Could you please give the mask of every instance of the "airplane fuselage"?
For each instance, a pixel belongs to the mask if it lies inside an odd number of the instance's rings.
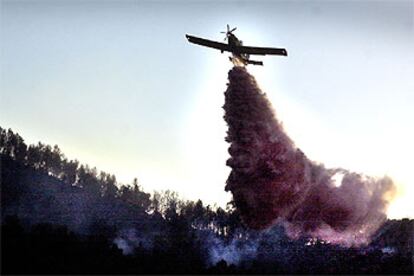
[[[242,46],[243,45],[242,41],[237,38],[234,34],[230,33],[229,33],[227,37],[229,46],[232,48],[232,53],[233,57],[229,59],[234,63],[240,62],[244,64],[244,65],[248,64],[249,59],[249,55],[248,54],[240,53],[238,51],[238,46]]]

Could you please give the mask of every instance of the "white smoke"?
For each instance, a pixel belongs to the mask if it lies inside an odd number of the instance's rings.
[[[135,249],[139,247],[145,250],[150,250],[153,246],[153,240],[150,235],[145,235],[132,228],[124,229],[118,232],[118,236],[112,242],[122,251],[124,255],[129,255],[133,253]]]

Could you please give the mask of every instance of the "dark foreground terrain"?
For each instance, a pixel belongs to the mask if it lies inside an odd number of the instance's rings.
[[[1,190],[1,274],[100,274],[179,273],[286,274],[295,273],[318,274],[413,274],[413,232],[414,220],[388,220],[374,235],[370,244],[360,248],[347,248],[306,237],[292,241],[286,236],[283,227],[276,225],[264,231],[249,230],[241,223],[239,214],[230,202],[226,209],[204,206],[202,202],[182,201],[173,191],[147,193],[142,190],[136,179],[129,185],[118,184],[114,176],[80,164],[75,160],[69,160],[61,153],[59,148],[41,144],[27,146],[18,134],[0,128]]]

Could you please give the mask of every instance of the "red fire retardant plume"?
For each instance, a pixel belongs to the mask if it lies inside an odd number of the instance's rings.
[[[234,201],[241,214],[243,222],[248,226],[255,229],[264,229],[277,222],[283,223],[290,237],[309,236],[344,245],[357,245],[367,243],[371,235],[386,219],[385,211],[387,200],[395,189],[390,178],[377,179],[339,169],[327,169],[322,165],[310,161],[301,150],[297,148],[284,131],[282,126],[278,121],[265,94],[260,90],[254,78],[242,67],[235,67],[228,73],[229,83],[225,93],[224,118],[229,126],[226,141],[230,143],[229,152],[231,156],[226,163],[232,170],[228,178],[225,189],[232,192]],[[332,177],[337,174],[343,177],[340,185],[336,185]]]

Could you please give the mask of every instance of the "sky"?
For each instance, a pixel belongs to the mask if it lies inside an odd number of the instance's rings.
[[[228,157],[223,107],[228,72],[232,67],[227,54],[188,43],[184,34],[190,34],[221,42],[227,24],[238,29],[234,32],[245,45],[286,48],[289,57],[258,56],[264,63],[263,67],[248,66],[248,71],[255,76],[261,88],[271,100],[277,116],[294,142],[310,159],[330,167],[340,167],[373,176],[391,176],[396,183],[398,192],[388,211],[391,218],[414,217],[414,206],[411,202],[414,195],[413,156],[414,120],[414,1],[140,1],[10,1],[0,0],[0,126],[17,132],[29,143],[58,144],[67,157],[116,175],[118,181],[127,185],[135,176],[146,192],[171,189],[187,199],[202,199],[205,203],[225,206],[232,196],[223,190],[230,169],[224,165]]]

